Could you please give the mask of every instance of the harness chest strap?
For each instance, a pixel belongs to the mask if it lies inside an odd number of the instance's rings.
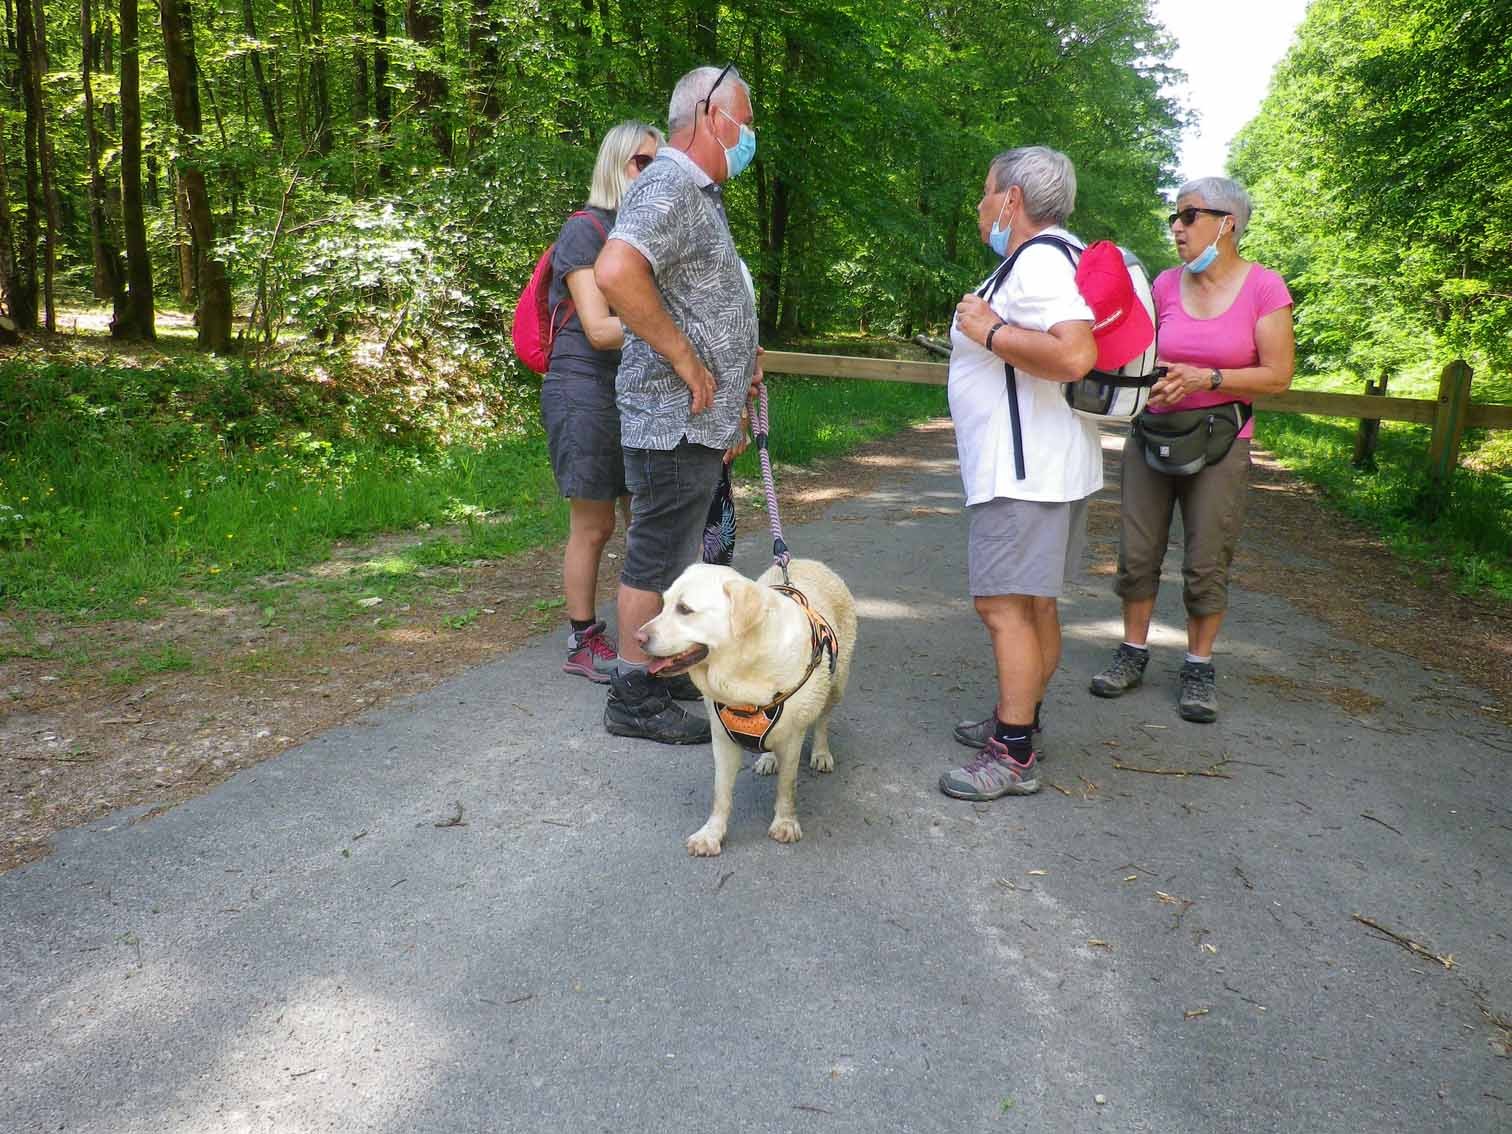
[[[828,655],[830,673],[834,673],[837,664],[838,638],[831,626],[798,589],[786,584],[776,584],[771,588],[794,600],[810,621],[812,657],[803,676],[791,691],[775,695],[771,701],[761,706],[714,704],[717,716],[729,737],[742,747],[753,752],[766,751],[766,738],[780,719],[785,702],[800,690],[817,668],[823,658]]]

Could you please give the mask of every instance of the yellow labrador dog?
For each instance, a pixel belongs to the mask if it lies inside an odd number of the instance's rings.
[[[754,582],[730,568],[697,563],[686,569],[663,595],[663,612],[642,627],[638,638],[654,660],[650,671],[661,676],[687,672],[710,708],[715,766],[714,798],[709,820],[686,841],[690,855],[718,856],[727,830],[734,784],[745,750],[757,754],[756,773],[778,773],[775,810],[768,836],[781,843],[797,842],[803,835],[796,813],[796,777],[805,736],[813,729],[810,766],[818,772],[831,772],[834,765],[827,734],[829,716],[845,692],[858,624],[853,597],[841,579],[819,561],[796,559],[789,564],[790,587],[783,587],[781,571],[775,566]]]

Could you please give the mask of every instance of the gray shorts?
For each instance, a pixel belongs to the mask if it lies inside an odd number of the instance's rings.
[[[968,507],[968,590],[973,597],[1018,595],[1059,598],[1065,583],[1077,577],[1086,538],[1087,500],[1052,503],[998,498]]]
[[[546,431],[552,468],[563,498],[612,502],[627,493],[613,374],[606,379],[565,372],[547,372],[540,394],[542,420]]]
[[[673,450],[624,448],[625,468],[631,496],[631,517],[627,532],[625,560],[620,582],[635,589],[662,593],[688,565],[702,560],[703,531],[723,466],[723,451],[683,441]]]

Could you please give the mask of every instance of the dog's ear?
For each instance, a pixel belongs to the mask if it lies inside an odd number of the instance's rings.
[[[742,578],[729,580],[722,586],[730,604],[731,629],[734,637],[739,638],[752,632],[764,616],[763,587],[747,579]]]

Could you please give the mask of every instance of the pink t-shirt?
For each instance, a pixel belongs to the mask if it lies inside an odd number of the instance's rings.
[[[1250,269],[1234,301],[1226,311],[1210,320],[1191,317],[1182,305],[1180,287],[1183,267],[1168,269],[1155,279],[1152,290],[1156,311],[1158,357],[1162,363],[1178,362],[1205,368],[1225,370],[1253,367],[1260,363],[1254,330],[1260,318],[1294,302],[1281,275],[1256,263]],[[1153,413],[1195,409],[1236,401],[1248,403],[1252,400],[1220,389],[1216,391],[1203,390],[1189,395],[1176,405],[1163,409],[1149,408]],[[1240,433],[1241,437],[1253,436],[1253,418]]]

